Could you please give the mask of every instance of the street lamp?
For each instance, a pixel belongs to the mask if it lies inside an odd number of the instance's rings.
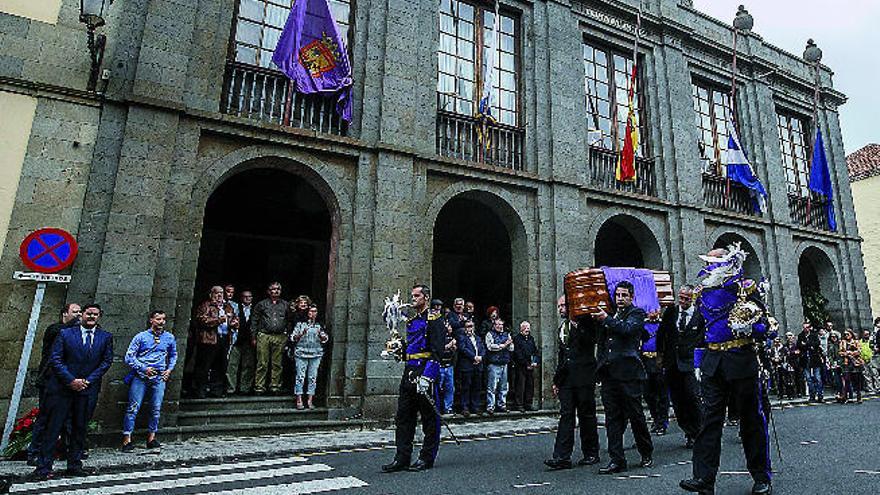
[[[80,0],[80,22],[85,23],[88,31],[88,46],[91,62],[90,73],[87,90],[91,92],[95,91],[106,44],[106,36],[102,34],[95,34],[96,29],[105,24],[105,12],[109,7],[113,0]]]

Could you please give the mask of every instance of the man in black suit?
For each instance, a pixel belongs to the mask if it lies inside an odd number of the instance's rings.
[[[560,418],[554,448],[553,457],[544,462],[551,470],[572,468],[571,457],[574,445],[575,416],[579,421],[582,458],[577,464],[582,465],[592,465],[599,462],[599,445],[595,395],[596,360],[595,356],[597,324],[588,315],[573,322],[569,317],[565,295],[558,299],[557,306],[560,316],[563,320],[558,330],[558,352],[557,367],[554,375],[552,388],[560,403]]]
[[[665,309],[657,335],[657,347],[662,363],[663,371],[679,427],[683,430],[686,436],[686,447],[692,448],[701,423],[696,377],[694,370],[694,352],[705,331],[705,321],[702,315],[696,311],[693,302],[693,285],[684,285],[678,291],[678,305]]]
[[[50,359],[53,375],[47,384],[47,404],[48,420],[37,466],[32,476],[35,481],[51,478],[55,444],[52,440],[57,438],[66,419],[71,416],[71,435],[67,461],[67,474],[73,476],[85,476],[93,472],[82,467],[82,457],[88,421],[101,386],[102,377],[111,366],[113,358],[113,344],[112,335],[97,325],[102,310],[94,303],[83,307],[80,325],[62,329],[54,343]]]
[[[612,316],[601,310],[595,317],[601,323],[602,339],[599,343],[597,378],[602,383],[601,396],[606,416],[606,429],[610,463],[599,470],[599,474],[619,473],[627,469],[623,443],[627,420],[631,424],[638,451],[641,455],[640,467],[653,467],[653,445],[642,407],[641,395],[646,373],[640,359],[639,348],[645,332],[644,325],[646,317],[645,311],[633,305],[634,288],[631,282],[623,281],[616,286],[614,293],[616,311]]]

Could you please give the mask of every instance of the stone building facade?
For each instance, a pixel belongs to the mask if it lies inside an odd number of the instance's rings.
[[[555,351],[556,299],[567,271],[596,264],[626,264],[669,270],[677,283],[694,282],[700,267],[696,256],[714,246],[737,240],[753,253],[748,270],[769,276],[773,284],[771,305],[784,328],[800,328],[803,291],[819,290],[838,325],[866,325],[870,317],[860,244],[845,163],[837,109],[846,99],[832,87],[832,71],[822,66],[819,122],[826,136],[839,228],[830,233],[815,209],[807,216],[799,181],[807,154],[813,87],[810,67],[800,58],[772,46],[755,33],[740,33],[736,105],[741,138],[769,195],[767,212],[755,215],[743,190],[727,186],[718,159],[725,142],[732,62],[732,28],[677,0],[644,0],[637,89],[641,136],[636,184],[620,184],[612,178],[634,38],[637,3],[633,0],[502,0],[495,123],[484,142],[473,115],[480,88],[482,49],[495,2],[441,0],[435,0],[331,1],[347,36],[354,72],[354,122],[342,126],[326,101],[299,97],[265,61],[284,9],[266,0],[131,0],[111,5],[103,31],[107,35],[106,70],[96,93],[85,91],[89,65],[85,34],[75,0],[52,0],[38,13],[22,1],[0,1],[0,41],[0,128],[16,153],[4,156],[3,216],[8,223],[0,264],[0,398],[8,403],[34,288],[10,278],[19,265],[17,244],[32,229],[52,225],[75,233],[81,246],[69,287],[50,287],[40,327],[55,319],[65,301],[99,301],[105,309],[103,324],[116,335],[117,362],[152,308],[163,308],[184,349],[192,310],[210,284],[230,280],[256,289],[280,272],[290,297],[307,290],[325,307],[333,338],[323,390],[330,417],[358,412],[371,419],[391,416],[401,367],[378,357],[387,335],[380,317],[383,297],[418,282],[434,283],[437,295],[473,297],[481,308],[495,303],[512,322],[530,319],[545,358],[539,394],[547,406]],[[105,385],[98,417],[113,431],[122,413],[124,364],[116,362]],[[165,426],[179,424],[181,372],[166,393]],[[262,265],[246,265],[256,251]]]

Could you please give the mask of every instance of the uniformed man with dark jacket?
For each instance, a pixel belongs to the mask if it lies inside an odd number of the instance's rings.
[[[684,285],[678,291],[678,304],[665,310],[657,334],[657,350],[661,360],[666,383],[679,427],[683,430],[686,436],[686,446],[691,449],[700,427],[700,415],[699,400],[694,365],[695,348],[701,340],[705,329],[705,321],[701,313],[695,310],[693,303],[693,285]]]
[[[407,323],[405,350],[405,367],[399,390],[398,405],[395,420],[396,430],[395,434],[396,454],[393,462],[382,466],[382,472],[394,472],[407,470],[420,471],[432,468],[439,449],[441,420],[436,405],[440,403],[436,387],[440,369],[440,357],[443,353],[446,340],[445,320],[440,312],[429,311],[428,304],[431,290],[425,285],[415,285],[411,292],[412,308],[416,313]],[[418,459],[414,464],[410,465],[417,419],[420,415],[424,437]]]
[[[544,462],[551,470],[572,468],[571,456],[574,446],[575,416],[580,428],[581,449],[584,457],[577,463],[581,465],[592,465],[599,462],[599,445],[595,395],[596,360],[595,356],[597,324],[588,315],[575,321],[569,319],[565,295],[558,299],[557,306],[562,322],[558,329],[558,353],[557,366],[553,379],[553,393],[558,397],[560,405],[560,418],[554,448],[553,457]]]
[[[645,311],[633,305],[634,288],[631,282],[624,281],[615,286],[614,297],[616,312],[611,316],[601,310],[595,317],[601,324],[602,338],[599,342],[597,377],[601,385],[601,396],[606,418],[606,429],[610,463],[599,470],[599,474],[619,473],[628,469],[624,451],[623,438],[627,422],[631,423],[637,448],[641,456],[640,467],[649,467],[653,465],[653,445],[642,408],[641,394],[646,374],[639,356],[640,345],[645,333],[644,325],[646,317]]]

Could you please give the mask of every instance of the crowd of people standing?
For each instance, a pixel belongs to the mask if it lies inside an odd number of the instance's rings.
[[[455,298],[451,308],[445,307],[443,301],[436,299],[431,301],[432,309],[440,312],[447,332],[443,354],[440,358],[440,373],[437,386],[441,400],[438,408],[443,415],[459,414],[464,416],[504,414],[510,410],[529,411],[534,410],[535,369],[540,365],[540,354],[528,321],[521,322],[516,332],[499,316],[499,307],[489,306],[485,313],[485,318],[480,321],[474,312],[474,303],[466,301],[462,298]],[[509,396],[511,388],[514,393]]]
[[[805,321],[799,334],[788,332],[775,338],[765,349],[771,372],[771,385],[778,398],[798,398],[807,397],[810,402],[824,402],[825,390],[830,387],[834,394],[834,400],[839,403],[855,402],[861,403],[864,392],[880,392],[880,318],[875,318],[872,330],[857,331],[847,327],[842,334],[834,328],[833,322],[828,321],[816,330],[809,321]]]
[[[309,296],[301,295],[290,302],[282,298],[282,284],[273,281],[267,288],[265,298],[255,303],[252,291],[242,291],[240,299],[235,298],[236,289],[233,285],[215,286],[210,289],[207,299],[197,306],[193,316],[193,330],[191,338],[195,344],[191,353],[192,374],[188,392],[194,398],[223,397],[230,395],[278,395],[294,393],[297,409],[314,408],[319,367],[331,335],[319,319],[319,309]]]

